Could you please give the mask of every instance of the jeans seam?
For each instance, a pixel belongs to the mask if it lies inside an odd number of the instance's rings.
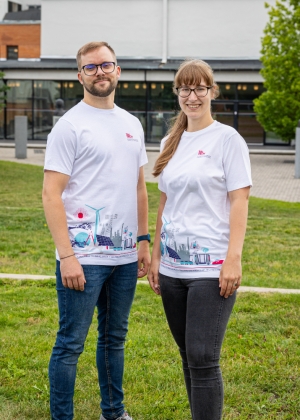
[[[221,316],[224,304],[225,298],[222,297],[221,304],[219,309],[218,318],[217,328],[215,337],[214,354],[214,360],[216,360],[216,353],[218,336],[219,332],[219,328],[221,320]],[[218,387],[219,391],[219,417],[221,418],[222,411],[221,394],[221,386],[220,381],[218,375],[218,368],[216,365],[214,369],[215,370],[215,374],[217,378]]]
[[[111,379],[109,363],[108,354],[108,338],[109,320],[110,302],[109,297],[110,299],[108,282],[106,282],[105,285],[106,289],[107,303],[106,320],[105,331],[105,361],[108,380],[108,385],[110,401],[110,405],[114,415],[114,408],[112,391],[111,384]],[[116,266],[115,266],[112,271],[110,275],[115,271]]]
[[[66,304],[66,290],[64,290],[63,298],[64,300],[64,319],[66,319],[66,311],[67,313]],[[65,323],[64,321],[63,332],[63,343],[65,342],[66,332],[66,328]],[[51,376],[53,376],[53,371],[56,371],[56,367],[58,359],[58,357],[56,357],[55,362],[55,364],[53,368],[52,369]],[[53,405],[53,411],[55,415],[56,409],[56,398],[54,398]],[[54,388],[54,392],[56,395],[56,388]],[[52,384],[54,382],[55,384],[55,381],[52,380]]]

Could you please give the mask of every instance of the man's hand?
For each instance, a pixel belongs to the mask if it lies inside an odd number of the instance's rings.
[[[67,258],[60,261],[60,266],[62,281],[64,287],[80,291],[84,291],[84,285],[86,282],[82,267],[75,256]]]
[[[151,258],[150,256],[149,243],[148,241],[142,241],[139,243],[138,256],[138,278],[141,278],[147,275],[149,269]]]

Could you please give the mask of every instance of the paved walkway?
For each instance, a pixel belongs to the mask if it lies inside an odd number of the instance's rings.
[[[285,201],[290,202],[300,202],[300,179],[295,179],[294,174],[295,168],[295,156],[293,152],[285,150],[264,150],[250,149],[250,156],[252,167],[253,186],[250,194],[255,197]],[[0,143],[0,160],[7,160],[26,164],[43,165],[44,161],[45,145],[34,145],[33,148],[28,148],[27,155],[27,159],[15,159],[15,149],[11,147],[3,147]],[[150,147],[147,151],[149,161],[145,168],[145,177],[147,182],[158,182],[151,174],[154,163],[158,155],[157,148],[151,150]]]
[[[294,175],[295,169],[295,154],[283,154],[283,150],[280,154],[258,154],[256,150],[250,150],[250,157],[252,170],[253,186],[251,190],[251,195],[255,197],[278,200],[290,202],[300,202],[300,179],[295,179]],[[145,174],[147,181],[156,182],[151,173],[154,163],[158,155],[158,152],[147,151],[149,161],[145,168]]]
[[[246,292],[267,293],[271,293],[292,294],[300,294],[300,289],[291,289],[273,288],[257,287],[241,286],[238,290],[238,292]],[[12,274],[0,273],[0,279],[25,280],[32,280],[36,281],[49,280],[54,280],[55,276],[32,275],[20,274]],[[148,285],[148,280],[138,280],[138,284],[143,284]]]

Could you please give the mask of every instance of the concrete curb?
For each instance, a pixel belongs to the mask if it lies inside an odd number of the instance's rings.
[[[258,148],[257,149],[249,147],[249,152],[250,154],[283,155],[295,155],[295,150],[289,150],[284,148],[280,149]],[[27,146],[28,149],[46,149],[46,143],[39,143],[35,144],[33,143],[28,143]],[[146,145],[146,151],[149,152],[159,152],[160,150],[159,144],[158,146],[152,146]],[[0,141],[0,148],[5,148],[14,149],[16,144],[12,143],[1,143]]]
[[[292,294],[300,294],[300,289],[291,289],[273,288],[255,287],[245,286],[241,286],[238,290],[238,292],[246,292],[267,293],[271,293]],[[22,274],[12,274],[0,273],[0,279],[23,280],[32,280],[36,281],[47,280],[54,280],[55,276],[32,275]],[[138,284],[148,285],[148,280],[138,280]]]

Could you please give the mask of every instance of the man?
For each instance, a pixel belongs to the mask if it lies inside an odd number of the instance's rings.
[[[49,365],[51,420],[73,420],[73,398],[77,364],[91,323],[95,306],[98,310],[98,338],[96,358],[101,396],[101,420],[132,420],[124,408],[122,383],[124,362],[124,343],[127,330],[129,313],[134,295],[137,277],[142,277],[147,273],[150,260],[149,247],[147,194],[142,167],[147,161],[141,124],[137,119],[114,104],[115,91],[121,71],[117,64],[114,51],[106,42],[93,42],[83,46],[77,53],[78,78],[84,89],[84,97],[82,101],[62,116],[49,135],[45,160],[43,199],[46,218],[56,246],[58,303],[60,320],[59,329]],[[138,252],[136,243],[140,241]]]

